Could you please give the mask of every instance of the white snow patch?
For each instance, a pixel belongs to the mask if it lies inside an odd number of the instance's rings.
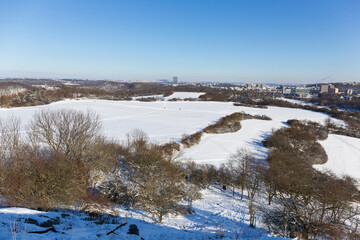
[[[304,105],[302,106],[306,105],[309,105],[310,106],[314,104],[300,100],[294,99],[292,99],[281,97],[282,98],[277,98],[277,99],[289,102],[295,104]]]
[[[268,149],[262,145],[262,140],[271,134],[272,129],[275,130],[285,125],[280,121],[271,121],[251,119],[252,120],[247,120],[241,121],[242,128],[238,132],[223,134],[204,134],[200,143],[185,151],[183,157],[193,161],[196,163],[201,164],[207,163],[212,164],[218,167],[222,164],[226,162],[231,154],[235,153],[237,149],[244,148],[250,152],[254,157],[264,159],[267,157]]]
[[[277,237],[265,230],[265,226],[261,222],[261,216],[259,212],[257,215],[257,224],[256,228],[249,228],[248,200],[246,195],[242,201],[237,191],[233,199],[230,188],[225,192],[216,187],[211,187],[202,191],[203,198],[193,202],[194,213],[188,216],[172,215],[165,217],[162,224],[156,223],[151,217],[151,215],[139,210],[120,207],[116,208],[120,215],[105,220],[100,225],[98,220],[92,219],[87,215],[83,213],[75,211],[58,210],[57,212],[39,212],[29,216],[19,215],[10,210],[14,208],[2,208],[3,212],[0,212],[0,239],[26,239],[30,240],[37,239],[131,239],[140,239],[140,237],[150,240],[155,239],[169,239],[173,240],[188,239],[219,239],[221,234],[223,239],[229,240],[234,239],[285,239]],[[50,232],[43,234],[28,233],[34,231],[43,231],[47,229],[32,223],[24,223],[31,218],[40,224],[50,220],[59,222],[53,225],[58,232]],[[132,235],[127,234],[130,224],[134,224],[138,227],[140,236]],[[126,225],[119,229],[113,234],[106,234],[127,221]],[[29,214],[33,211],[28,208]],[[4,210],[11,209],[7,212]]]
[[[202,95],[206,93],[203,92],[174,92],[173,94],[169,96],[164,98],[166,101],[170,99],[176,98],[179,99],[192,98],[196,98],[196,99],[200,97]]]
[[[30,209],[17,207],[11,207],[9,208],[0,208],[0,213],[5,214],[28,214],[26,215],[35,214],[41,214],[45,212]]]
[[[333,134],[329,134],[328,139],[319,142],[325,150],[328,156],[328,160],[325,164],[319,165],[313,165],[314,168],[320,171],[325,171],[329,170],[335,173],[337,176],[348,175],[360,181],[360,139],[346,136]]]
[[[152,98],[159,99],[163,99],[163,95],[150,95],[146,96],[142,96],[132,97],[132,100],[136,100],[144,98]]]

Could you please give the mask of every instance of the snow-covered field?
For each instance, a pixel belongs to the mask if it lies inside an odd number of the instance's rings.
[[[174,92],[174,93],[166,97],[165,97],[162,95],[156,95],[142,96],[134,97],[131,99],[135,100],[143,98],[154,98],[160,100],[168,101],[170,99],[183,99],[181,100],[188,98],[198,99],[201,95],[206,94],[202,92]]]
[[[323,146],[328,156],[328,160],[326,164],[320,165],[314,165],[314,168],[321,171],[325,171],[329,170],[333,172],[338,176],[348,175],[357,179],[360,180],[360,139],[341,135],[329,134],[328,139],[319,142]]]
[[[66,100],[47,105],[30,107],[13,108],[9,109],[0,108],[0,118],[4,118],[12,116],[20,118],[25,125],[32,117],[35,112],[43,110],[47,111],[53,109],[63,109],[92,110],[99,114],[104,128],[104,132],[107,136],[121,140],[126,140],[126,134],[135,129],[142,129],[149,135],[151,139],[161,142],[180,139],[182,135],[198,131],[222,117],[231,113],[241,111],[251,114],[267,115],[277,122],[285,122],[289,119],[307,119],[323,123],[329,115],[300,109],[293,109],[274,107],[270,107],[266,109],[233,106],[233,103],[213,102],[186,102],[182,101],[176,102],[161,101],[153,102],[123,101],[93,100]],[[254,131],[258,126],[254,126]],[[333,121],[341,123],[341,121]]]
[[[286,121],[290,119],[306,119],[322,123],[328,118],[328,115],[306,110],[275,107],[269,107],[265,109],[234,106],[232,103],[216,102],[192,102],[182,101],[174,102],[162,101],[150,102],[128,101],[86,100],[66,100],[42,106],[14,108],[10,109],[0,109],[0,117],[4,118],[12,116],[20,118],[25,126],[35,112],[43,110],[62,109],[92,110],[99,114],[101,120],[103,125],[104,134],[109,137],[122,141],[126,141],[126,134],[130,132],[134,129],[140,129],[146,132],[149,136],[151,140],[164,143],[171,140],[179,141],[183,134],[190,134],[200,130],[224,116],[236,112],[243,111],[250,114],[266,115],[272,118],[272,121],[254,120],[247,120],[242,122],[242,129],[236,133],[226,134],[205,134],[200,144],[184,151],[184,157],[200,163],[210,163],[218,165],[226,161],[231,154],[236,152],[237,148],[244,147],[251,151],[258,157],[265,157],[267,150],[261,146],[261,141],[270,134],[272,129],[276,129],[283,126]],[[175,93],[174,96],[179,97],[184,95]],[[341,124],[341,121],[334,119],[334,122]]]

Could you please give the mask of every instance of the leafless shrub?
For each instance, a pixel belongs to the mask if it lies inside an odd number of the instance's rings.
[[[199,143],[200,143],[201,138],[203,134],[202,131],[200,131],[193,134],[189,135],[186,134],[182,136],[181,142],[184,146],[188,148],[193,146]]]

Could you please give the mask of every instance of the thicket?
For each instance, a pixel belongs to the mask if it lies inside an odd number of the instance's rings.
[[[323,163],[326,158],[326,152],[316,143],[316,139],[324,139],[327,135],[327,129],[315,123],[294,120],[289,122],[289,128],[280,129],[272,134],[263,144],[271,149],[267,159],[269,165],[264,174],[264,182],[269,204],[274,202],[273,207],[263,209],[266,216],[266,222],[270,230],[283,236],[302,239],[313,239],[317,238],[334,239],[359,239],[358,224],[358,209],[354,206],[359,203],[360,196],[353,179],[347,176],[340,179],[329,173],[321,173],[311,166],[316,163]]]
[[[203,132],[201,131],[199,131],[195,133],[188,135],[190,134],[184,134],[182,137],[181,142],[184,146],[188,148],[200,143]]]
[[[186,134],[182,136],[181,142],[184,146],[188,148],[200,143],[203,133],[214,134],[229,133],[238,131],[241,129],[241,125],[240,121],[243,120],[249,119],[272,120],[268,116],[262,115],[251,115],[244,112],[236,112],[221,118],[213,124],[207,126],[201,131],[196,132],[193,134]]]
[[[66,208],[76,205],[85,211],[102,211],[98,208],[108,208],[114,203],[141,208],[154,216],[160,222],[167,213],[183,213],[185,207],[181,204],[182,200],[188,201],[199,197],[198,188],[190,183],[185,183],[184,170],[176,160],[176,154],[179,144],[171,142],[163,145],[159,145],[150,143],[146,134],[138,130],[132,132],[128,137],[127,145],[121,145],[113,141],[107,140],[101,133],[101,125],[97,115],[91,112],[83,112],[71,110],[60,110],[58,111],[42,111],[35,114],[33,119],[26,127],[26,135],[22,137],[20,121],[13,119],[1,122],[0,129],[0,197],[2,205],[17,206],[46,209],[55,208]]]
[[[332,108],[336,107],[337,108],[342,108],[360,110],[360,98],[355,96],[350,100],[351,99],[346,99],[345,100],[344,95],[336,94],[324,93],[320,93],[322,94],[319,94],[318,98],[313,99],[312,102],[317,102],[319,105],[324,106],[329,106]]]
[[[78,200],[86,198],[87,190],[96,179],[90,173],[97,170],[108,170],[106,165],[99,160],[108,157],[108,151],[101,151],[109,144],[100,134],[100,124],[97,117],[89,112],[85,113],[61,110],[56,112],[40,112],[34,115],[34,119],[27,127],[27,136],[22,136],[20,131],[21,127],[19,120],[13,119],[1,123],[0,156],[0,193],[3,204],[45,208],[58,207],[64,205],[73,204]]]
[[[240,122],[241,120],[252,119],[271,120],[272,119],[267,116],[263,115],[262,116],[258,115],[253,115],[247,114],[244,112],[236,112],[221,118],[221,119],[215,123],[208,126],[202,130],[206,133],[214,134],[235,132],[241,129],[241,125]]]

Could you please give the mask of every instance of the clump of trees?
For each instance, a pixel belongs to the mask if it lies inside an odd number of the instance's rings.
[[[239,131],[241,128],[240,120],[252,119],[271,120],[271,118],[265,115],[251,115],[244,112],[237,112],[227,115],[221,118],[216,122],[207,126],[201,131],[196,132],[190,135],[188,134],[183,135],[181,142],[186,148],[188,148],[200,143],[203,133],[214,134],[229,133]]]
[[[312,165],[316,163],[323,163],[326,155],[324,150],[317,144],[316,139],[324,139],[327,135],[327,129],[315,123],[299,121],[289,121],[289,127],[277,131],[264,142],[266,146],[271,147],[267,160],[269,165],[264,174],[264,182],[269,204],[275,202],[271,208],[264,208],[267,224],[270,230],[286,237],[298,237],[299,239],[320,238],[343,239],[355,239],[359,237],[357,217],[359,213],[354,204],[359,202],[360,196],[353,179],[349,177],[338,178],[329,173],[325,174],[315,170]]]
[[[290,120],[286,123],[288,123],[290,127],[281,129],[275,132],[268,138],[263,142],[266,147],[273,148],[274,153],[278,151],[288,153],[298,157],[308,164],[323,164],[327,162],[327,155],[325,151],[322,147],[316,140],[323,140],[327,138],[328,131],[326,127],[324,127],[319,124],[314,122],[294,120]]]
[[[221,119],[215,123],[208,126],[202,130],[206,133],[214,134],[235,132],[241,129],[241,125],[240,122],[241,120],[252,119],[271,120],[272,119],[267,116],[263,115],[262,116],[258,115],[253,115],[247,114],[244,112],[236,112],[221,118]]]
[[[26,136],[22,136],[20,131],[21,127],[19,120],[11,119],[1,124],[0,161],[1,166],[0,181],[2,201],[6,204],[33,207],[49,208],[72,204],[86,196],[88,187],[95,181],[92,171],[107,171],[107,164],[101,164],[104,158],[108,159],[107,152],[98,150],[105,149],[108,142],[100,135],[100,123],[95,114],[89,112],[85,113],[72,110],[61,110],[53,112],[38,112],[28,126]]]

